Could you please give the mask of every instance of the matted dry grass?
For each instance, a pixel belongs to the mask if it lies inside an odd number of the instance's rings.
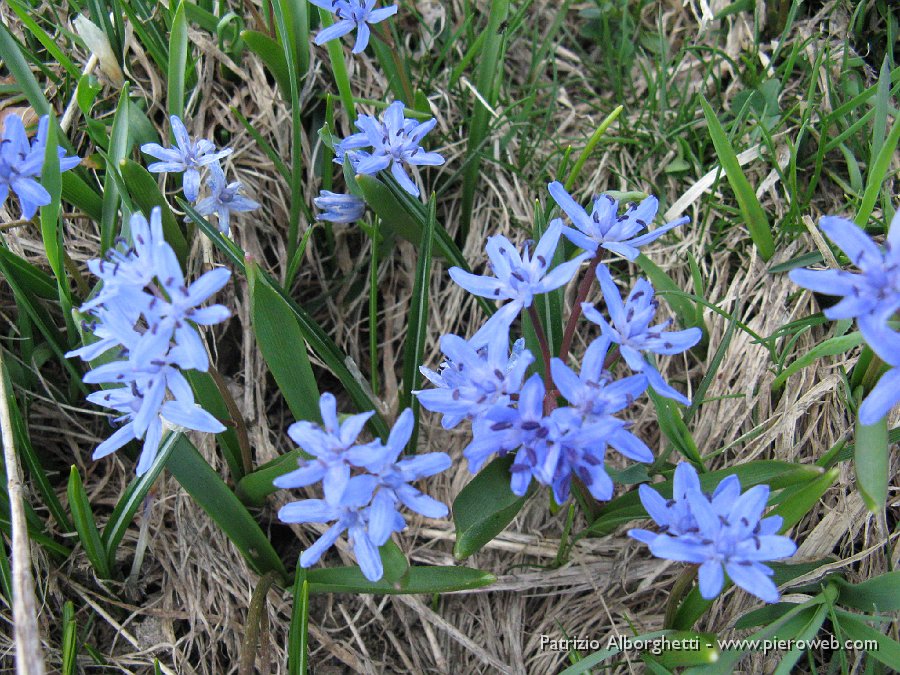
[[[314,596],[310,610],[311,660],[316,672],[552,673],[567,661],[565,653],[540,650],[541,635],[598,638],[660,629],[667,593],[684,566],[650,558],[645,548],[620,534],[580,541],[563,567],[540,569],[556,557],[564,514],[550,515],[545,493],[533,496],[511,526],[465,564],[496,573],[499,582],[477,592],[444,595],[434,604],[426,597]],[[79,607],[82,635],[120,672],[148,673],[157,657],[166,672],[218,675],[236,671],[250,596],[257,580],[235,549],[170,476],[162,475],[153,500],[122,541],[119,564],[131,568],[139,535],[145,529],[147,548],[134,583],[122,588],[103,587],[93,577],[82,553],[57,566],[35,547],[42,628],[51,669],[59,660],[61,606],[69,598]],[[713,463],[715,469],[765,457],[810,463],[841,436],[849,422],[840,399],[841,371],[857,357],[826,359],[792,377],[781,396],[772,396],[769,355],[744,332],[736,331],[707,398],[729,397],[702,405],[690,428],[704,453],[728,447]],[[233,228],[236,242],[271,269],[284,270],[289,188],[228,110],[236,106],[286,158],[290,151],[290,115],[259,61],[248,53],[240,64],[231,63],[206,33],[191,29],[201,85],[188,102],[191,132],[208,136],[219,127],[233,132],[228,166],[263,207],[258,214],[240,217]],[[685,289],[691,286],[686,254],[697,258],[710,299],[763,336],[816,310],[807,294],[800,294],[784,275],[770,275],[739,226],[713,245],[708,228],[685,226],[651,247],[651,257]],[[246,283],[237,279],[218,298],[235,309],[233,318],[207,337],[247,423],[257,464],[268,461],[292,448],[284,430],[291,421],[251,337]],[[334,227],[336,263],[347,279],[332,280],[323,272],[324,250],[310,246],[293,293],[302,302],[318,302],[317,318],[364,371],[368,363],[367,298],[350,287],[368,269],[369,243],[355,228]],[[60,408],[49,382],[29,413],[33,442],[58,459],[59,470],[76,463],[98,516],[106,517],[132,476],[133,463],[118,456],[93,464],[89,453],[105,432],[94,408]],[[852,470],[846,464],[839,481],[793,532],[801,561],[838,553],[850,578],[867,578],[888,569],[880,546],[884,536],[855,493]],[[486,163],[465,256],[477,267],[483,260],[482,245],[488,235],[499,231],[521,242],[535,199],[546,200],[545,177]],[[686,212],[696,222],[723,217],[698,199],[712,181],[657,176],[636,170],[631,146],[614,142],[601,145],[586,167],[577,188],[580,195],[666,184],[667,219]],[[384,410],[396,415],[400,357],[415,266],[415,250],[403,242],[379,268],[381,373]],[[586,76],[578,55],[561,43],[553,56],[561,82],[551,123],[557,138],[584,140],[616,102]],[[653,25],[658,13],[670,39],[714,42],[737,58],[754,33],[742,15],[729,18],[724,43],[709,18],[728,2],[699,0],[692,3],[660,2],[643,17]],[[480,317],[472,299],[450,282],[441,263],[435,261],[426,363],[439,362],[438,337],[447,331],[470,335]],[[428,483],[428,492],[449,503],[471,477],[461,456],[466,430],[443,431],[434,417],[424,413],[421,447],[448,451],[457,461],[452,469]],[[452,564],[453,523],[414,519],[398,541],[413,563]],[[466,149],[456,94],[439,81],[429,100],[446,137],[446,164],[428,175],[432,182],[459,169]],[[290,594],[272,591],[258,667],[262,673],[285,673]],[[777,223],[789,201],[769,158],[748,160],[744,168]],[[161,122],[164,85],[134,39],[129,45],[135,70],[126,74],[136,90],[154,102],[150,117]],[[300,494],[279,492],[258,516],[294,554],[318,536],[312,526],[286,528],[273,517],[278,506]],[[716,602],[701,626],[723,632],[758,601],[732,589]],[[365,53],[349,62],[356,95],[378,99],[386,95],[377,64]],[[78,264],[98,254],[98,233],[76,216],[67,221],[66,247]],[[797,27],[812,52],[841,42],[843,26],[814,17]],[[332,87],[323,49],[314,48],[312,65],[300,98],[303,105]],[[690,392],[709,365],[688,354],[667,363],[668,376]],[[526,40],[511,42],[503,75],[513,88],[526,76],[531,54]],[[635,406],[636,432],[656,451],[663,449],[652,406],[646,401]],[[22,228],[5,233],[13,250],[45,266],[38,233]],[[418,1],[418,11],[434,22],[462,16],[462,2]],[[453,234],[458,228],[460,194],[446,191],[438,200],[439,218]],[[711,357],[728,327],[728,320],[707,310]],[[196,273],[217,257],[204,239],[197,238],[190,263]],[[838,190],[821,189],[817,204],[822,212],[839,211],[844,198]],[[778,251],[777,263],[814,247],[812,238],[803,237]],[[551,21],[556,2],[535,0],[528,21]],[[697,64],[687,60],[669,74],[672,81],[691,86]],[[321,151],[314,131],[304,131],[304,167]],[[225,468],[210,438],[198,438],[200,450],[215,468]],[[412,19],[400,16],[405,34],[421,45],[424,33]],[[818,328],[799,339],[798,354],[811,347],[824,333]],[[352,563],[343,543],[325,564]],[[555,154],[558,141],[542,141],[536,156]],[[635,102],[642,96],[641,69],[634,63]],[[319,184],[304,180],[304,198],[310,203]],[[1,316],[12,323],[14,307],[6,296]],[[771,666],[757,660],[745,668],[758,673]],[[619,670],[641,670],[643,665],[626,661]],[[512,164],[519,140],[505,147]],[[723,61],[722,81],[735,81]],[[721,202],[733,200],[723,180]],[[331,387],[332,379],[322,371],[321,388]],[[672,153],[651,164],[659,172]],[[622,116],[637,116],[628,105]]]

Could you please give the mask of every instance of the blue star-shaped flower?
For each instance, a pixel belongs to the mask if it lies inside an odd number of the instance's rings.
[[[335,162],[342,165],[346,156],[357,174],[372,175],[389,168],[392,174],[402,188],[414,196],[419,197],[419,189],[407,173],[405,166],[433,166],[443,164],[445,160],[439,153],[425,151],[421,146],[422,138],[436,126],[436,118],[423,122],[404,117],[405,104],[400,101],[395,101],[386,108],[381,121],[369,115],[359,115],[355,125],[361,132],[347,137],[335,147]],[[367,152],[361,148],[371,148]]]
[[[602,264],[597,267],[596,272],[611,320],[610,324],[591,303],[582,303],[584,316],[601,327],[602,334],[618,345],[622,356],[631,369],[646,376],[652,389],[662,396],[690,405],[690,400],[666,383],[656,368],[642,356],[641,352],[669,355],[683,352],[697,343],[702,336],[702,331],[696,327],[678,331],[664,331],[673,322],[669,320],[655,326],[649,326],[657,311],[653,286],[644,278],[639,279],[623,304],[618,290],[607,268]]]
[[[397,6],[393,5],[375,10],[375,0],[308,0],[314,5],[335,14],[338,21],[331,26],[319,32],[315,39],[315,44],[319,45],[342,36],[354,30],[357,30],[356,41],[351,53],[357,54],[362,52],[368,44],[370,37],[370,31],[369,24],[375,24],[388,18],[397,12]]]
[[[202,215],[206,216],[216,213],[218,220],[218,229],[227,236],[230,229],[230,212],[247,212],[257,209],[260,205],[256,202],[240,194],[241,183],[237,181],[228,183],[219,163],[215,161],[210,164],[210,173],[207,184],[210,191],[210,195],[199,201],[196,206],[196,210]]]
[[[217,150],[214,143],[206,139],[192,141],[183,122],[178,116],[172,115],[170,121],[176,145],[170,148],[166,148],[156,143],[148,143],[141,146],[142,152],[161,161],[151,164],[146,168],[151,172],[184,172],[183,187],[185,198],[192,203],[197,200],[200,184],[200,169],[232,153],[232,148]]]
[[[577,229],[565,227],[563,233],[571,242],[595,256],[600,248],[616,253],[632,261],[640,254],[639,247],[654,241],[673,228],[689,222],[689,217],[683,217],[637,237],[640,230],[645,230],[656,215],[659,201],[652,195],[637,205],[630,205],[623,215],[618,215],[618,201],[605,193],[595,198],[592,211],[590,215],[575,201],[560,182],[552,182],[548,187],[553,198],[569,217]]]
[[[712,599],[721,592],[726,572],[735,584],[768,603],[777,602],[780,596],[771,578],[773,572],[763,562],[791,557],[797,549],[791,538],[777,534],[783,523],[781,516],[762,517],[770,491],[767,485],[758,485],[741,494],[739,481],[735,475],[724,480],[712,495],[704,494],[699,488],[699,480],[693,467],[680,464],[676,471],[674,500],[666,502],[651,488],[643,486],[640,492],[641,500],[650,515],[662,528],[657,536],[645,530],[631,530],[628,534],[649,545],[652,553],[659,558],[699,564],[699,588],[703,598]]]

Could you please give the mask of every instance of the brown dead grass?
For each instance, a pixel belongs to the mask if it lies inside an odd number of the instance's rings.
[[[316,672],[552,673],[566,663],[566,654],[540,650],[540,635],[599,638],[660,629],[667,593],[684,566],[655,559],[623,534],[579,541],[563,567],[537,569],[552,562],[559,545],[563,514],[549,515],[546,494],[533,497],[509,528],[465,564],[496,573],[499,582],[478,592],[445,595],[435,602],[423,597],[314,596],[310,612],[311,660]],[[119,589],[95,580],[81,551],[60,565],[35,548],[42,625],[49,664],[58,668],[61,604],[71,599],[78,610],[80,637],[103,653],[114,671],[149,674],[156,658],[167,672],[213,675],[236,672],[250,598],[257,579],[219,529],[166,474],[155,487],[155,499],[122,541],[119,564],[131,569],[140,527],[146,527],[148,546],[135,584]],[[765,349],[737,330],[706,398],[742,395],[703,404],[691,425],[704,453],[728,447],[713,463],[716,469],[766,457],[810,463],[839,438],[849,423],[840,397],[841,373],[857,357],[826,359],[792,377],[780,398],[770,394],[771,366]],[[208,135],[221,126],[233,132],[228,167],[264,207],[257,215],[240,217],[234,227],[236,242],[271,269],[284,270],[289,188],[228,110],[238,107],[286,158],[290,150],[290,115],[259,61],[248,53],[241,63],[231,63],[205,32],[190,31],[201,84],[188,101],[191,132]],[[709,298],[763,336],[817,308],[782,275],[770,275],[740,227],[732,227],[724,241],[711,242],[708,228],[686,227],[652,247],[652,258],[684,288],[691,286],[686,254],[698,259]],[[291,421],[249,333],[247,285],[238,280],[220,295],[235,310],[233,319],[208,337],[248,426],[257,464],[278,456],[292,447],[283,430]],[[63,470],[73,461],[78,467],[97,515],[106,517],[132,476],[133,463],[121,456],[91,463],[90,451],[103,435],[97,410],[61,408],[53,381],[45,381],[30,410],[31,436]],[[366,296],[351,290],[350,282],[368,269],[369,247],[355,228],[334,227],[336,263],[347,279],[332,280],[325,272],[325,250],[311,246],[294,289],[295,298],[318,306],[317,318],[364,372],[369,367]],[[885,570],[881,530],[862,505],[848,465],[837,483],[794,531],[803,561],[837,553],[851,578],[867,578]],[[485,237],[498,231],[519,239],[535,199],[547,200],[541,177],[486,164],[484,189],[477,195],[471,234],[464,255],[477,266]],[[641,189],[664,182],[672,218],[683,211],[699,223],[707,215],[700,174],[686,179],[638,173],[628,144],[602,144],[585,168],[577,190],[583,197],[609,189]],[[396,414],[400,357],[416,260],[414,248],[403,242],[379,268],[382,401],[387,412]],[[561,137],[585,139],[614,103],[599,83],[586,80],[579,56],[562,42],[555,50],[556,67],[563,76],[553,121]],[[643,18],[653,25],[659,13],[671,39],[716,43],[736,58],[754,35],[743,14],[727,20],[724,43],[710,17],[727,2],[654,3]],[[438,363],[437,337],[445,332],[471,333],[479,311],[435,263],[426,363]],[[416,519],[398,541],[413,563],[452,564],[453,523]],[[465,150],[458,96],[443,83],[430,95],[440,132],[447,135],[446,165],[427,175],[432,183],[460,168]],[[256,667],[263,673],[285,673],[290,593],[269,593],[268,628]],[[130,82],[152,103],[150,114],[161,120],[165,84],[135,40],[130,41]],[[746,161],[745,170],[778,223],[789,201],[768,157]],[[758,601],[733,589],[716,602],[701,626],[722,633]],[[66,248],[78,264],[98,254],[98,232],[82,218],[67,220]],[[356,95],[381,99],[385,92],[377,64],[368,53],[349,61]],[[425,414],[422,446],[446,450],[459,460],[467,432],[444,430]],[[316,48],[300,99],[304,106],[332,86],[324,50]],[[812,52],[840,42],[842,25],[811,20],[798,27]],[[429,493],[449,503],[471,477],[463,462],[428,484]],[[39,235],[21,227],[6,234],[11,249],[44,267]],[[708,366],[690,354],[665,364],[670,377],[694,387]],[[513,88],[528,73],[529,43],[512,41],[504,75]],[[663,449],[650,403],[635,407],[636,432],[656,451]],[[433,21],[459,21],[463,3],[417,2],[418,11]],[[452,233],[458,228],[460,194],[450,192],[439,200],[439,217]],[[199,236],[190,255],[194,273],[218,258]],[[822,212],[841,210],[843,196],[834,185],[823,187],[818,203]],[[712,354],[729,325],[720,315],[706,312]],[[528,21],[551,21],[555,2],[536,0]],[[259,514],[260,522],[273,524],[276,507],[297,496],[281,492]],[[673,81],[694,86],[695,64],[688,60],[670,74]],[[809,237],[780,248],[775,263],[812,248]],[[219,470],[225,466],[209,437],[196,439],[205,457]],[[318,536],[314,527],[292,527],[297,552]],[[315,133],[303,136],[305,167],[320,150]],[[799,340],[798,354],[824,335],[819,328]],[[352,563],[342,543],[326,564]],[[304,180],[304,197],[309,204],[319,187],[315,180]],[[711,204],[733,200],[722,180]],[[402,18],[404,31],[421,39],[421,29],[409,18]],[[635,103],[642,95],[641,71],[635,63]],[[14,306],[5,301],[1,314],[12,326]],[[536,154],[543,158],[557,149],[546,140]],[[746,670],[759,673],[772,665],[755,660]],[[512,140],[503,159],[514,161],[518,140]],[[642,664],[625,661],[618,670],[642,670]],[[660,172],[672,153],[652,164]],[[322,389],[333,382],[323,370]],[[720,77],[732,76],[723,61]],[[726,216],[713,211],[709,223]]]

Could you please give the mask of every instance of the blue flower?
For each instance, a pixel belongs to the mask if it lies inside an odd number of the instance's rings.
[[[228,235],[230,228],[230,212],[247,212],[257,209],[260,205],[256,202],[240,194],[241,183],[237,181],[228,183],[219,163],[215,161],[210,164],[210,175],[208,181],[208,185],[211,194],[198,202],[195,209],[202,215],[206,216],[216,213],[218,218],[218,228],[223,234]]]
[[[630,204],[623,215],[618,215],[618,201],[606,193],[595,198],[591,216],[573,199],[560,182],[553,182],[547,186],[555,201],[571,219],[576,229],[567,227],[562,231],[571,242],[595,256],[600,247],[621,255],[632,262],[639,254],[638,248],[657,239],[673,228],[689,222],[689,217],[683,217],[637,237],[638,232],[646,228],[656,215],[658,208],[658,200],[652,196],[645,199],[638,205]]]
[[[40,119],[37,133],[30,144],[22,120],[17,114],[10,114],[5,117],[2,138],[0,145],[0,206],[7,200],[10,189],[18,196],[22,210],[22,219],[29,220],[34,216],[38,208],[49,204],[51,200],[50,193],[39,183],[45,161],[49,116],[44,116]],[[61,172],[72,168],[80,163],[80,157],[66,157],[63,147],[58,147],[59,164]]]
[[[327,392],[320,396],[320,409],[323,425],[304,420],[292,424],[288,430],[289,437],[313,459],[298,459],[299,468],[275,479],[275,486],[281,488],[304,487],[322,480],[326,499],[331,503],[338,503],[351,477],[351,462],[347,452],[353,447],[366,422],[375,412],[370,411],[348,417],[342,424],[339,420],[336,409],[336,398]]]
[[[380,22],[393,15],[397,12],[397,5],[374,10],[375,0],[309,0],[312,4],[335,14],[338,21],[331,26],[320,31],[315,40],[315,44],[319,45],[342,36],[356,29],[357,33],[356,40],[352,53],[357,54],[362,52],[368,44],[370,37],[370,29],[368,25]]]
[[[443,354],[447,357],[438,373],[424,367],[419,370],[437,388],[413,391],[421,405],[429,411],[443,413],[442,426],[446,429],[453,428],[464,419],[474,419],[496,404],[504,404],[521,386],[525,371],[534,359],[530,352],[524,349],[524,340],[517,341],[511,354],[508,347],[509,342],[508,333],[498,330],[490,335],[486,345],[476,345],[452,334],[443,335],[440,342]]]
[[[209,364],[206,348],[192,324],[210,325],[222,322],[231,312],[221,304],[202,308],[197,306],[227,282],[231,272],[223,269],[209,271],[188,287],[173,251],[163,238],[160,209],[155,208],[149,221],[135,213],[130,222],[132,246],[123,241],[102,260],[89,261],[88,266],[103,282],[102,288],[79,311],[93,314],[93,321],[85,321],[85,328],[100,339],[66,354],[90,361],[116,348],[118,359],[96,366],[83,377],[86,383],[119,385],[87,396],[89,401],[113,409],[121,414],[113,421],[121,427],[95,450],[94,459],[108,455],[133,439],[144,439],[144,445],[136,472],[140,476],[148,470],[158,449],[164,425],[212,433],[222,432],[226,427],[196,403],[191,388],[179,368],[206,370]]]
[[[585,354],[580,375],[576,375],[562,360],[554,357],[551,361],[551,371],[554,384],[572,407],[579,412],[586,423],[590,424],[612,419],[612,415],[631,405],[648,387],[647,376],[640,374],[613,381],[610,373],[602,368],[610,343],[608,337],[602,336],[592,342]],[[602,439],[628,458],[642,462],[651,462],[654,456],[648,447],[628,430],[630,424],[624,423],[619,427],[614,427]]]
[[[431,166],[444,164],[445,159],[437,153],[425,151],[421,146],[422,138],[436,126],[436,118],[421,123],[404,117],[405,103],[396,100],[385,109],[382,121],[368,115],[360,115],[354,125],[361,131],[348,137],[335,146],[335,163],[343,164],[345,157],[349,159],[357,174],[373,175],[390,167],[391,173],[403,189],[415,196],[419,196],[419,189],[406,172],[405,166]],[[362,151],[361,148],[371,148],[371,151]]]
[[[314,205],[322,212],[317,216],[317,220],[321,220],[339,223],[352,223],[361,219],[365,212],[366,205],[364,200],[352,194],[344,194],[334,193],[327,190],[322,190],[319,197],[313,198]]]
[[[486,250],[494,276],[473,274],[458,267],[449,268],[450,277],[461,287],[475,295],[496,300],[511,300],[493,315],[472,339],[477,342],[499,325],[508,328],[521,310],[531,306],[534,296],[557,289],[570,281],[589,254],[584,253],[549,270],[562,230],[562,220],[553,220],[538,242],[532,255],[527,243],[521,255],[507,238],[501,235],[494,235],[488,239]]]
[[[741,494],[739,481],[735,475],[724,480],[711,496],[701,492],[696,471],[689,466],[682,470],[680,465],[676,470],[674,500],[666,501],[651,488],[643,486],[640,492],[641,500],[650,515],[661,527],[661,533],[655,536],[646,530],[631,530],[628,534],[649,545],[653,555],[666,559],[699,564],[699,588],[703,599],[712,599],[722,591],[725,572],[735,584],[768,603],[778,602],[779,593],[771,578],[774,573],[763,562],[791,557],[797,549],[791,538],[777,534],[783,523],[781,516],[762,518],[770,491],[767,485],[758,485]]]
[[[217,150],[215,144],[207,139],[191,140],[183,122],[179,117],[172,115],[170,121],[176,145],[170,148],[166,148],[156,143],[148,143],[141,146],[142,152],[161,161],[151,164],[146,168],[151,172],[184,172],[183,187],[185,198],[190,202],[195,202],[198,196],[200,184],[200,169],[232,153],[232,148]]]
[[[346,531],[363,574],[369,581],[378,581],[383,575],[383,567],[377,544],[372,539],[368,530],[369,505],[378,482],[376,477],[371,475],[359,475],[349,479],[338,499],[307,499],[286,504],[278,512],[279,519],[288,523],[334,523],[316,542],[301,554],[300,563],[305,569],[315,564],[328,549],[335,543],[342,533]],[[404,526],[400,523],[392,523],[397,531]]]
[[[696,327],[678,331],[664,332],[672,320],[668,320],[651,328],[650,323],[654,319],[657,309],[653,287],[646,279],[639,279],[623,304],[618,290],[607,268],[602,264],[597,267],[596,272],[612,323],[607,322],[600,312],[590,303],[583,303],[582,308],[586,318],[600,326],[603,335],[619,345],[620,352],[625,361],[634,372],[642,373],[647,377],[650,387],[660,395],[690,405],[689,400],[665,382],[655,366],[643,357],[641,352],[660,354],[675,354],[683,352],[697,343],[702,336],[702,331]]]
[[[822,270],[794,269],[788,274],[792,281],[808,289],[830,295],[843,296],[842,300],[822,312],[831,320],[856,318],[861,333],[872,350],[884,361],[894,367],[900,365],[900,333],[892,329],[888,323],[900,308],[900,210],[893,217],[882,251],[855,223],[839,217],[827,216],[820,219],[819,226],[847,255],[860,272],[855,274],[844,270]],[[860,421],[864,424],[873,424],[886,415],[890,409],[900,401],[900,374],[895,367],[884,374],[860,407]]]
[[[402,504],[411,510],[429,518],[442,518],[448,514],[448,507],[409,484],[414,481],[445,471],[453,464],[448,454],[441,452],[423,453],[398,461],[414,430],[414,417],[411,409],[407,408],[399,417],[385,444],[375,443],[368,446],[356,446],[347,452],[348,461],[356,466],[362,466],[378,478],[378,487],[369,510],[368,536],[379,546],[383,545],[400,522],[405,528],[405,522],[397,510],[398,504]]]

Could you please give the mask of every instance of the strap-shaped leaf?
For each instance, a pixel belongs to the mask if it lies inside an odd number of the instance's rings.
[[[310,592],[392,594],[429,594],[476,589],[492,584],[497,580],[493,574],[479,570],[465,567],[433,566],[414,566],[409,568],[408,572],[400,581],[393,583],[385,579],[374,582],[368,581],[357,566],[325,569],[321,568],[308,571],[307,578],[310,585]]]
[[[97,575],[104,580],[112,577],[111,568],[95,522],[94,516],[77,469],[73,464],[71,468],[68,486],[68,500],[74,523],[79,539],[92,566]]]

